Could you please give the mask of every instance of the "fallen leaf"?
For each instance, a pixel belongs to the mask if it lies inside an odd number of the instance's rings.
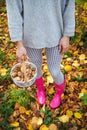
[[[30,111],[28,110],[26,110],[25,114],[28,115],[30,115]]]
[[[71,110],[67,110],[66,113],[66,115],[70,116],[68,117],[71,118],[73,114],[73,112]]]
[[[21,128],[19,127],[15,128],[12,130],[21,130]]]
[[[5,75],[7,71],[8,70],[4,68],[0,68],[0,73],[1,75]]]
[[[27,130],[34,130],[32,125],[30,124],[27,125]]]
[[[50,124],[49,129],[50,130],[58,130],[58,127],[54,124]]]
[[[40,125],[43,123],[43,119],[40,117],[39,116],[37,124]]]
[[[65,65],[64,70],[65,68],[66,73],[67,72],[72,70],[72,66],[70,65]]]
[[[62,70],[64,67],[64,65],[61,64],[60,67]]]
[[[26,120],[26,118],[22,115],[20,115],[20,118],[24,120],[25,122]]]
[[[75,60],[72,65],[78,68],[80,65],[77,60]]]
[[[84,64],[84,61],[86,57],[85,54],[82,54],[79,56],[80,64]]]
[[[79,41],[79,46],[83,46],[84,42],[83,44],[83,41]]]
[[[78,112],[75,112],[74,114],[75,118],[80,119],[82,118],[82,114]]]
[[[63,123],[69,122],[69,116],[67,115],[63,115],[59,117],[59,121]]]
[[[87,60],[84,60],[84,64],[87,64]]]
[[[79,93],[79,97],[80,99],[83,95],[84,97],[84,93],[80,92],[82,93]]]
[[[48,94],[50,95],[55,93],[55,91],[53,87],[49,89]]]
[[[12,127],[18,127],[19,126],[19,122],[14,122],[10,124]]]
[[[20,115],[19,110],[15,110],[12,115],[14,116],[12,117],[16,117],[16,118]]]
[[[65,59],[69,62],[72,62],[73,61],[72,58],[67,58]]]
[[[47,64],[46,66],[45,64],[43,67],[44,72],[47,72],[48,68]]]
[[[73,52],[74,55],[78,55],[78,50],[77,50]]]
[[[22,114],[26,113],[26,111],[25,107],[21,106],[20,105],[19,110],[20,114]]]
[[[87,11],[87,2],[85,2],[83,8],[83,9]]]
[[[87,89],[83,88],[81,91],[81,93],[87,93]]]
[[[40,128],[39,130],[49,130],[49,128],[47,126],[43,124]]]
[[[50,75],[48,76],[47,77],[47,84],[52,83],[54,82],[52,76]]]
[[[20,105],[21,104],[16,103],[14,108],[15,110],[19,109]]]
[[[40,117],[34,117],[31,119],[31,123],[34,129],[39,128],[39,126],[43,123],[43,119]]]

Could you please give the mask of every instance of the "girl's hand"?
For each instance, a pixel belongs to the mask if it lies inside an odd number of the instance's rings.
[[[22,41],[18,41],[17,44],[16,57],[17,55],[18,62],[22,62],[22,61],[27,59],[27,53]]]
[[[58,48],[60,52],[60,53],[64,53],[64,52],[68,51],[69,47],[69,37],[67,36],[63,36],[60,41],[59,43],[59,47]]]

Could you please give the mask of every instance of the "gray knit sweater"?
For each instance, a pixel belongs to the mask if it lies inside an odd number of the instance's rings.
[[[35,48],[39,49],[40,48],[44,48],[48,47],[49,48],[58,45],[59,41],[62,36],[72,36],[74,35],[75,25],[75,13],[74,15],[75,9],[75,0],[6,0],[7,10],[8,21],[10,36],[12,41],[18,41],[22,40],[24,41],[24,45],[31,48]]]

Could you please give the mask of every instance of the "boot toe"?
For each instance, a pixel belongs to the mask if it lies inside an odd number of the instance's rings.
[[[40,92],[37,94],[37,98],[40,105],[44,105],[46,101],[46,97],[44,93]]]
[[[58,97],[54,97],[50,104],[51,109],[52,108],[56,108],[60,106],[61,100],[60,96],[56,96]]]
[[[38,101],[40,105],[44,105],[45,103],[45,97],[44,100],[41,96],[38,100]]]

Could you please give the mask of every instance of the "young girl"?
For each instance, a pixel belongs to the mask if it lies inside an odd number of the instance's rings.
[[[21,62],[21,58],[24,54],[26,58],[28,55],[32,62],[36,64],[38,71],[37,78],[35,82],[37,87],[37,97],[38,101],[41,105],[45,104],[46,99],[44,85],[42,75],[42,67],[41,69],[42,63],[42,54],[41,52],[42,48],[45,48],[46,52],[48,68],[53,78],[54,79],[56,92],[51,102],[50,101],[50,106],[51,108],[55,108],[59,106],[61,102],[61,94],[63,93],[65,85],[65,79],[61,71],[60,70],[61,59],[61,54],[68,50],[69,46],[69,37],[74,35],[75,23],[75,14],[74,16],[75,8],[75,0],[6,0],[7,10],[8,22],[10,33],[11,40],[17,44],[17,52],[16,52],[19,62]]]

